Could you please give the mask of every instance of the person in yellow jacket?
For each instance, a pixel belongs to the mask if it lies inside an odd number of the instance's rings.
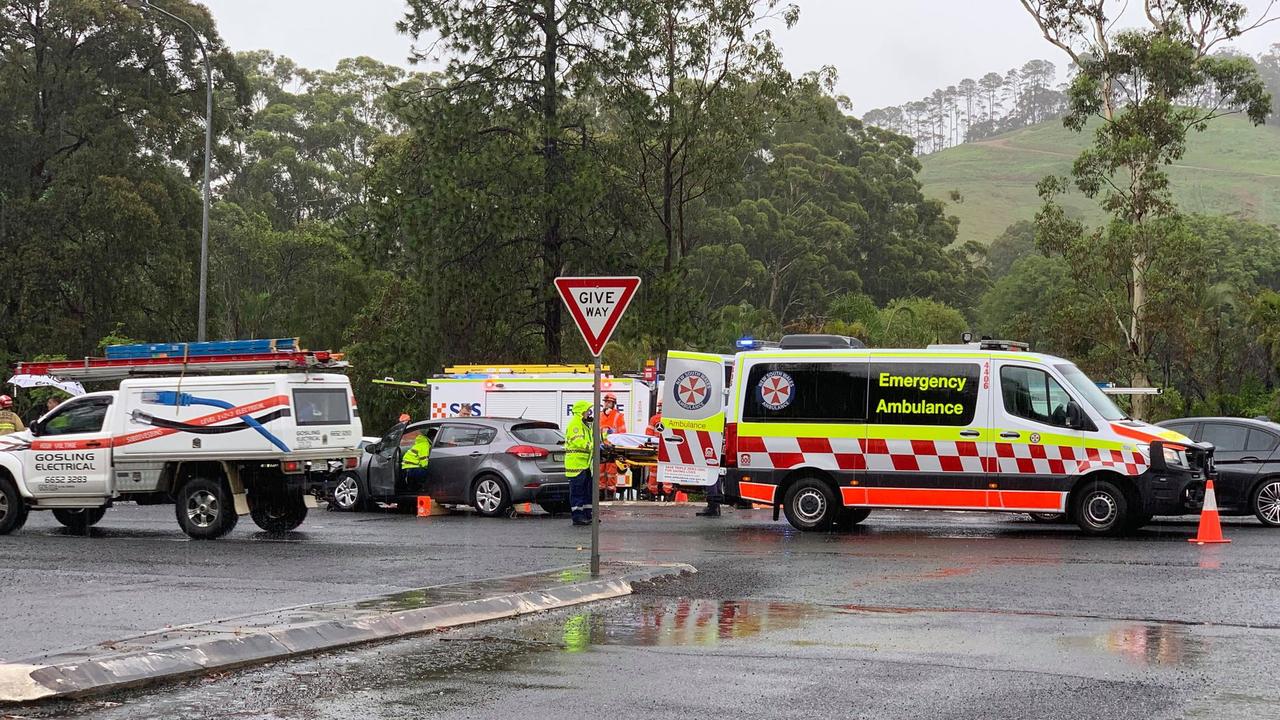
[[[430,442],[425,432],[418,434],[409,450],[402,457],[401,466],[408,486],[422,489],[425,485],[428,464],[431,447]]]
[[[572,521],[575,526],[589,525],[592,519],[591,468],[593,435],[590,427],[592,402],[585,400],[578,400],[571,408],[572,415],[565,434],[565,474],[569,479],[570,500]]]
[[[12,409],[13,405],[13,401],[11,397],[7,395],[0,395],[0,435],[5,435],[26,429],[21,419]]]

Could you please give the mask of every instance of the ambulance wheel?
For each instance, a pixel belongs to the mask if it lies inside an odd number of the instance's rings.
[[[238,521],[231,493],[225,483],[220,480],[205,478],[194,478],[183,484],[175,497],[175,512],[179,525],[188,536],[194,539],[216,539],[230,532]]]
[[[308,509],[301,494],[277,495],[265,495],[259,498],[252,498],[250,504],[250,514],[254,522],[263,530],[269,533],[284,533],[295,529],[303,523],[308,513]]]
[[[840,513],[837,523],[842,529],[849,529],[865,520],[871,514],[871,509],[867,508],[844,508]]]
[[[792,483],[786,492],[783,504],[783,509],[789,523],[795,528],[803,531],[824,530],[831,528],[839,518],[842,508],[838,502],[836,492],[827,482],[815,477],[803,477]]]
[[[0,475],[0,535],[5,535],[18,530],[25,524],[29,513],[29,509],[25,501],[21,496],[12,480],[4,475]]]
[[[90,508],[88,509],[53,509],[52,514],[59,523],[73,531],[82,532],[95,525],[104,517],[107,508]]]
[[[1078,525],[1086,534],[1098,536],[1112,536],[1121,534],[1130,528],[1129,502],[1123,491],[1113,483],[1105,480],[1088,480],[1076,496],[1074,515]]]

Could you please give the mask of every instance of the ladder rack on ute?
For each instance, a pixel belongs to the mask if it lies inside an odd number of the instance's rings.
[[[303,350],[288,344],[289,349],[266,350],[261,341],[232,341],[217,343],[217,349],[208,348],[209,344],[193,343],[168,346],[161,351],[157,345],[113,346],[109,354],[116,357],[20,362],[15,367],[15,375],[46,375],[68,380],[87,381],[109,381],[144,375],[250,373],[268,371],[314,371],[343,369],[349,366],[340,353]],[[124,354],[131,356],[120,357],[123,348],[129,348]],[[177,347],[181,354],[174,354],[173,347]],[[149,350],[134,351],[135,347]]]

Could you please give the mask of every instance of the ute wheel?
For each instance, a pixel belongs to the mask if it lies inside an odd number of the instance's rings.
[[[504,517],[510,515],[511,503],[510,492],[504,480],[496,475],[484,475],[477,480],[472,491],[472,506],[482,515],[489,517]]]
[[[1032,520],[1037,523],[1052,524],[1062,523],[1067,521],[1067,516],[1063,513],[1033,512],[1028,514]]]
[[[871,508],[844,508],[840,513],[836,524],[843,529],[850,529],[860,523],[868,517],[871,512]]]
[[[25,524],[29,513],[29,509],[25,501],[21,496],[12,480],[8,476],[0,475],[0,535],[5,535],[18,530]]]
[[[277,534],[290,531],[301,525],[307,516],[308,510],[302,495],[295,493],[286,495],[266,495],[251,499],[250,506],[250,514],[254,522],[264,531]]]
[[[102,519],[106,511],[105,507],[98,508],[76,509],[54,509],[52,513],[56,520],[64,526],[74,531],[83,532],[95,525]]]
[[[1256,486],[1251,496],[1250,504],[1257,518],[1265,525],[1269,527],[1280,527],[1280,478],[1273,477],[1264,480]]]
[[[358,476],[353,473],[344,473],[339,478],[333,492],[333,501],[329,507],[341,511],[355,511],[364,510],[367,504],[362,484]]]
[[[194,478],[183,484],[175,497],[175,512],[179,525],[186,534],[194,539],[216,539],[230,532],[238,522],[232,495],[223,481],[205,478]]]
[[[538,504],[544,512],[554,515],[570,513],[571,505],[567,502],[548,502]]]
[[[828,529],[835,524],[842,510],[837,500],[836,492],[826,481],[813,477],[804,477],[791,484],[784,497],[783,509],[789,523],[797,529],[807,531]]]
[[[1098,536],[1113,536],[1121,534],[1129,528],[1130,516],[1128,500],[1122,490],[1113,483],[1105,480],[1087,480],[1078,492],[1075,499],[1075,517],[1078,525],[1086,534]]]

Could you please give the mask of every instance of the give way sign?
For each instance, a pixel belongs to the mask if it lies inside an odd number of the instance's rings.
[[[641,281],[640,277],[557,277],[555,284],[593,356],[599,356],[633,297]]]

